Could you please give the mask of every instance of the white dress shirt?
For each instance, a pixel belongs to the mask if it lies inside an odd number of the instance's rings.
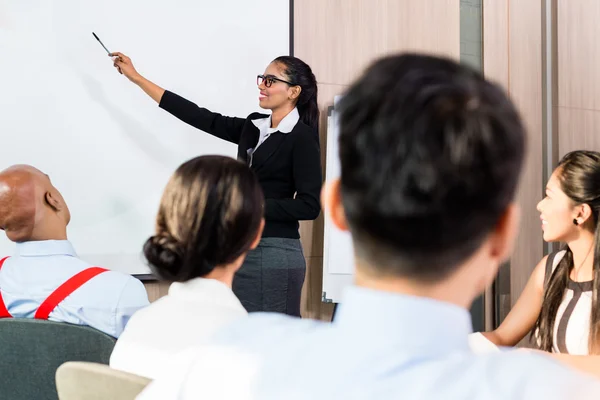
[[[271,114],[269,117],[260,119],[252,120],[253,124],[259,129],[259,139],[257,144],[254,148],[254,152],[273,132],[280,132],[286,134],[291,132],[296,125],[299,120],[299,113],[296,107],[282,119],[277,128],[271,128],[272,120]]]
[[[223,283],[213,279],[196,278],[184,283],[172,283],[166,296],[159,299],[133,316],[117,342],[110,359],[110,366],[114,368],[146,377],[153,378],[163,369],[173,355],[192,346],[201,344],[218,329],[235,319],[247,316],[247,312],[229,287]]]
[[[300,400],[404,399],[419,400],[501,400],[537,399],[544,400],[597,399],[600,392],[600,382],[588,376],[581,375],[549,358],[539,355],[515,351],[498,352],[485,355],[475,355],[469,349],[467,337],[471,330],[470,314],[463,308],[431,299],[395,294],[355,287],[347,290],[335,321],[331,324],[296,319],[284,316],[256,313],[227,327],[215,336],[212,345],[182,354],[164,374],[153,382],[137,398],[141,400],[170,399]]]
[[[33,318],[41,303],[57,288],[78,273],[93,266],[78,258],[71,243],[65,240],[49,240],[17,243],[15,254],[6,260],[0,271],[0,289],[7,309],[14,318]],[[114,271],[107,271],[96,276],[87,282],[66,298],[47,317],[51,321],[90,326],[114,337],[119,336],[133,313],[149,304],[146,290],[141,282],[129,275]]]

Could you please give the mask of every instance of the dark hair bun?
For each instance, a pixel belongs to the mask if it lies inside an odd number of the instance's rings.
[[[160,234],[149,238],[144,245],[143,250],[145,256],[153,272],[160,276],[162,279],[173,280],[178,273],[183,262],[183,257],[184,251],[178,241],[170,235]]]
[[[262,207],[264,199],[258,180],[250,168],[242,162],[223,156],[200,156],[186,162],[179,167],[169,181],[163,193],[156,222],[156,234],[148,240],[144,246],[144,253],[153,271],[159,278],[173,282],[182,282],[201,277],[206,277],[215,267],[228,265],[244,255],[249,250],[259,231],[263,215]]]

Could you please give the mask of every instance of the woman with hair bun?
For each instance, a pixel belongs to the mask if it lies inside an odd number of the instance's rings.
[[[264,225],[263,213],[264,197],[255,174],[243,163],[224,156],[202,156],[193,159],[180,166],[168,182],[162,197],[156,221],[156,232],[144,245],[143,252],[154,274],[164,280],[172,282],[167,295],[133,315],[116,345],[110,360],[111,367],[151,378],[166,364],[171,356],[190,346],[198,344],[228,322],[248,314],[232,290],[234,275],[244,262],[247,253],[258,246]]]

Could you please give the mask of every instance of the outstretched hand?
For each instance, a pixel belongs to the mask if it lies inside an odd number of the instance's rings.
[[[124,54],[119,52],[113,52],[108,55],[113,58],[113,66],[117,69],[119,73],[125,75],[130,81],[135,82],[137,78],[140,78],[141,76],[134,67],[132,62],[130,58]]]

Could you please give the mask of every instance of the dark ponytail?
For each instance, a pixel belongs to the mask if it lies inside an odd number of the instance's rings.
[[[570,274],[573,267],[573,255],[570,248],[566,245],[565,254],[553,272],[544,291],[544,297],[541,311],[535,324],[535,328],[532,332],[532,339],[536,339],[535,335],[537,335],[538,345],[539,349],[549,352],[553,352],[554,325],[556,322],[556,316],[568,284]]]
[[[576,204],[588,204],[592,212],[591,218],[594,231],[594,246],[592,304],[590,319],[589,344],[589,354],[600,354],[600,305],[598,301],[598,292],[600,288],[600,226],[599,222],[600,206],[600,153],[591,151],[575,151],[565,155],[559,163],[557,169],[562,191]],[[534,330],[538,335],[540,349],[551,352],[553,343],[554,326],[558,309],[561,303],[568,284],[570,273],[574,267],[572,250],[567,245],[565,255],[559,263],[547,284],[544,295],[543,305]]]
[[[600,307],[598,295],[600,288],[600,223],[598,223],[598,210],[596,210],[594,214],[596,223],[595,228],[593,270],[592,306],[590,320],[590,327],[589,346],[590,354],[600,354]]]
[[[280,56],[273,61],[285,65],[284,73],[291,82],[301,87],[301,92],[296,104],[302,122],[317,131],[319,122],[319,109],[317,99],[318,90],[316,78],[311,69],[306,63],[296,57],[288,56]]]

